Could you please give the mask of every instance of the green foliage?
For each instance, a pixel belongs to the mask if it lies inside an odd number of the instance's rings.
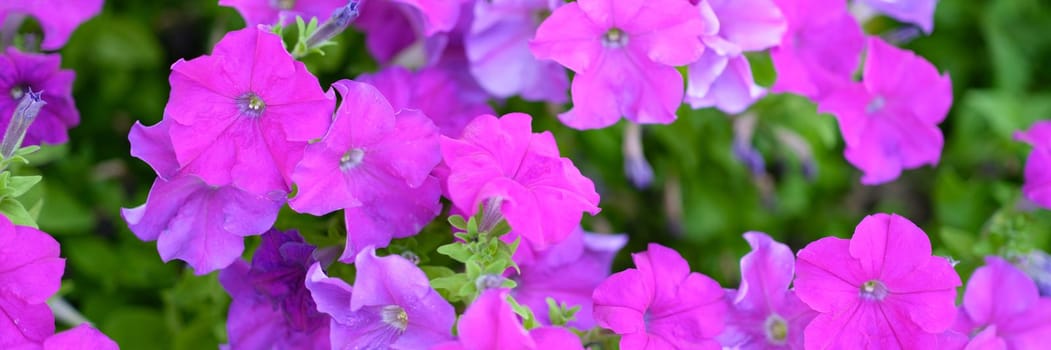
[[[516,282],[502,277],[503,273],[511,268],[519,270],[512,257],[521,239],[517,239],[509,245],[499,238],[511,230],[501,217],[500,223],[490,228],[483,227],[480,232],[478,222],[483,221],[484,210],[480,210],[478,214],[466,221],[460,216],[451,216],[448,221],[453,227],[464,231],[454,234],[463,242],[455,242],[437,247],[437,252],[463,264],[465,268],[463,272],[450,274],[442,273],[431,279],[432,286],[451,302],[463,301],[467,305],[478,296],[484,288],[483,284],[489,279],[497,280],[501,288],[513,288]]]

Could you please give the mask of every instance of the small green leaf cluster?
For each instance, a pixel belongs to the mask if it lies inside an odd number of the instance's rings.
[[[518,271],[518,265],[511,259],[521,240],[517,239],[509,245],[499,238],[511,231],[505,220],[491,228],[478,228],[482,218],[481,209],[478,214],[467,220],[460,216],[449,216],[449,223],[456,229],[461,231],[454,235],[461,241],[443,245],[436,250],[440,253],[447,256],[458,262],[463,263],[465,267],[463,272],[455,273],[449,270],[432,278],[432,286],[451,302],[461,301],[468,303],[476,298],[486,287],[484,282],[496,280],[501,288],[512,288],[516,285],[514,281],[502,277],[505,271],[512,268]]]
[[[296,16],[296,29],[295,44],[292,45],[292,49],[288,50],[294,58],[299,59],[307,56],[311,54],[325,55],[324,48],[337,45],[335,41],[327,40],[312,46],[308,44],[308,39],[312,37],[318,30],[320,26],[317,18],[313,18],[307,23],[302,17]],[[288,27],[281,25],[274,25],[273,32],[279,36],[284,37]]]
[[[37,228],[36,218],[39,214],[43,202],[39,200],[28,209],[18,198],[26,193],[41,181],[42,177],[38,175],[20,176],[14,175],[9,169],[11,165],[18,164],[24,165],[29,163],[25,157],[38,150],[39,146],[29,146],[18,150],[12,157],[0,160],[0,197],[0,213],[7,217],[14,224]]]

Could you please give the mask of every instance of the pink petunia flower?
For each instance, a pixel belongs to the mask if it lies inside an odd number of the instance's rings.
[[[621,335],[620,346],[623,349],[719,349],[721,345],[713,339],[724,329],[726,305],[723,299],[724,291],[713,279],[698,273],[691,273],[688,263],[676,251],[652,242],[646,252],[632,254],[636,268],[615,273],[599,285],[593,293],[594,304],[594,317],[598,325]]]
[[[286,52],[279,37],[262,29],[251,27],[229,33],[217,43],[211,56],[204,56],[188,61],[181,60],[173,64],[170,78],[171,92],[165,111],[165,119],[170,121],[171,142],[179,165],[183,167],[195,161],[202,165],[192,173],[211,186],[234,185],[243,190],[260,195],[283,194],[289,192],[289,176],[308,141],[323,136],[329,126],[335,99],[323,92],[316,78]]]
[[[364,32],[366,48],[373,57],[381,63],[388,63],[399,55],[411,50],[414,45],[422,45],[422,40],[440,33],[452,30],[459,22],[461,5],[470,0],[367,0],[362,4],[359,18],[352,24]]]
[[[554,138],[550,132],[532,134],[530,115],[514,113],[499,118],[489,115],[479,116],[466,127],[461,140],[442,136],[441,150],[448,172],[445,176],[447,195],[461,212],[473,215],[484,202],[487,210],[501,213],[514,231],[522,236],[523,244],[528,244],[537,252],[563,240],[577,228],[584,212],[594,215],[598,213],[599,197],[592,182],[581,174],[569,159],[560,157]]]
[[[845,157],[852,164],[863,171],[862,184],[873,185],[893,181],[901,174],[902,170],[938,163],[943,145],[943,135],[937,125],[944,120],[952,104],[952,84],[948,75],[940,75],[935,67],[924,59],[910,52],[893,47],[876,37],[869,38],[869,46],[862,83],[850,83],[834,90],[824,99],[819,102],[819,111],[835,115],[839,123],[841,133],[846,144]]]
[[[938,0],[863,0],[864,3],[891,17],[901,21],[914,24],[920,27],[925,32],[929,34],[933,31],[933,19]]]
[[[753,250],[741,259],[741,284],[738,290],[726,293],[731,305],[727,320],[727,329],[717,338],[725,348],[742,349],[772,349],[782,347],[790,349],[804,349],[803,334],[806,327],[817,314],[805,304],[788,288],[794,274],[795,258],[789,247],[772,239],[764,233],[756,232],[748,232],[743,235]]]
[[[1051,121],[1041,121],[1032,126],[1028,131],[1016,133],[1015,139],[1031,144],[1034,148],[1026,161],[1025,174],[1025,183],[1022,190],[1028,199],[1047,209],[1051,209]]]
[[[395,110],[408,109],[418,109],[438,126],[442,135],[458,139],[462,134],[464,127],[477,116],[495,113],[487,103],[488,94],[478,88],[466,84],[458,79],[455,72],[438,67],[428,67],[415,72],[400,67],[392,66],[375,73],[361,75],[356,80],[375,86],[386,98]]]
[[[396,115],[391,106],[375,88],[367,84],[343,80],[332,85],[343,98],[330,130],[320,141],[307,146],[302,159],[291,176],[298,187],[298,194],[288,202],[296,211],[320,216],[344,208],[347,228],[347,246],[340,260],[351,262],[360,250],[367,246],[385,247],[392,238],[402,238],[415,235],[441,211],[439,182],[430,173],[441,160],[438,128],[425,116],[417,110],[403,110]]]
[[[65,265],[65,260],[59,257],[60,249],[58,242],[46,233],[29,227],[14,225],[5,215],[0,215],[0,348],[6,349],[37,345],[44,341],[55,332],[54,316],[45,301],[59,290]]]
[[[1036,284],[1020,270],[1001,258],[991,256],[986,258],[986,265],[975,270],[968,282],[959,316],[953,329],[965,334],[976,334],[966,349],[1036,349],[1045,347],[1047,339],[1051,338],[1051,298],[1040,298]]]
[[[847,10],[847,3],[842,0],[775,0],[788,22],[788,26],[780,45],[771,51],[771,58],[778,76],[770,91],[777,92],[790,92],[817,100],[824,96],[829,90],[843,84],[849,83],[853,73],[857,68],[864,45],[864,34],[860,26]]]
[[[0,130],[6,130],[16,108],[23,96],[31,91],[41,93],[43,100],[48,103],[41,108],[34,122],[30,125],[23,141],[23,146],[45,144],[59,144],[68,141],[68,129],[79,124],[80,118],[72,96],[73,79],[75,75],[73,71],[60,69],[61,56],[57,54],[45,54],[23,53],[14,48],[8,48],[0,57],[0,94]]]
[[[705,48],[697,38],[704,32],[704,24],[693,6],[682,0],[581,0],[559,7],[540,26],[530,48],[538,59],[551,59],[576,72],[571,89],[574,108],[558,117],[568,126],[579,129],[603,128],[614,124],[623,116],[633,122],[668,124],[676,119],[676,111],[683,101],[683,78],[674,67],[697,61]]]
[[[449,342],[430,347],[431,350],[474,350],[497,349],[535,350],[583,350],[579,337],[563,328],[549,326],[526,330],[523,326],[507,301],[508,291],[504,289],[490,289],[482,292],[480,296],[471,304],[457,323],[458,341]]]
[[[863,219],[850,240],[833,237],[827,237],[811,243],[798,252],[795,286],[796,296],[820,314],[807,326],[804,336],[806,348],[834,348],[925,349],[944,348],[954,340],[946,333],[956,317],[955,298],[957,289],[961,284],[960,278],[947,259],[931,255],[931,245],[925,233],[907,219],[897,215],[877,214]]]
[[[347,0],[219,0],[219,5],[236,9],[244,19],[248,28],[253,28],[260,24],[272,25],[277,24],[292,24],[297,16],[302,17],[307,23],[313,18],[317,18],[319,23],[323,22],[337,9],[347,4]]]
[[[5,0],[0,5],[0,24],[9,27],[8,21],[20,21],[26,15],[33,17],[40,23],[45,35],[40,47],[46,50],[58,50],[64,46],[75,29],[84,22],[98,14],[102,9],[104,0]]]

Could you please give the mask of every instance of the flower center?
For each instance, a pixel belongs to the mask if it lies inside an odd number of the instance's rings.
[[[253,117],[258,117],[262,115],[266,107],[265,103],[259,96],[252,92],[248,92],[237,99],[238,106],[242,114],[244,114]]]
[[[777,345],[784,345],[786,340],[788,331],[788,324],[782,317],[776,314],[772,314],[764,321],[764,328],[768,342]]]
[[[295,6],[296,0],[271,0],[271,5],[282,10],[290,10]]]
[[[877,280],[871,280],[864,283],[861,287],[860,292],[860,296],[865,299],[880,301],[884,299],[889,293],[885,285],[881,282]]]
[[[603,46],[610,48],[620,48],[626,46],[628,41],[628,37],[626,33],[622,30],[618,28],[612,28],[603,35],[602,40]]]
[[[383,322],[396,329],[400,332],[404,332],[407,328],[408,322],[409,320],[406,311],[401,307],[397,305],[389,305],[382,308],[381,313],[381,318]]]
[[[886,100],[881,96],[877,96],[868,103],[866,107],[866,113],[871,114],[878,112],[884,108],[886,104]]]
[[[341,170],[346,171],[353,169],[360,165],[363,161],[365,154],[364,150],[360,148],[354,148],[347,152],[341,157],[340,162],[340,166]]]

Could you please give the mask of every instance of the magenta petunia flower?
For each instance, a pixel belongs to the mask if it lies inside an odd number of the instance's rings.
[[[438,129],[426,116],[415,110],[403,110],[396,115],[391,106],[375,88],[367,84],[346,80],[332,84],[343,98],[329,132],[318,142],[307,146],[302,160],[291,175],[298,188],[298,193],[288,204],[297,211],[319,216],[345,208],[347,231],[347,246],[341,260],[351,263],[360,250],[367,246],[385,247],[392,238],[402,238],[414,235],[441,212],[439,182],[430,173],[441,160]]]
[[[431,350],[481,350],[485,349],[558,350],[582,350],[583,348],[578,337],[564,328],[549,326],[526,330],[506,299],[509,291],[502,289],[490,289],[484,291],[467,309],[457,323],[458,340],[430,347]]]
[[[955,299],[957,287],[961,285],[961,280],[946,258],[931,255],[931,245],[925,233],[907,219],[897,215],[875,214],[863,219],[850,240],[833,237],[827,237],[811,243],[798,252],[795,286],[796,296],[820,314],[806,328],[804,337],[806,348],[876,348],[885,349],[918,348],[928,349],[943,348],[952,338],[946,333],[956,317]]]
[[[366,47],[371,55],[381,63],[388,63],[404,51],[414,45],[418,45],[421,39],[451,30],[457,25],[460,14],[460,6],[470,0],[369,0],[362,3],[360,17],[352,24],[365,33]]]
[[[550,132],[532,134],[530,115],[513,113],[499,118],[489,115],[479,116],[465,128],[462,139],[454,139],[443,136],[441,140],[441,151],[449,172],[445,179],[447,196],[460,211],[473,215],[484,202],[489,208],[502,214],[514,231],[522,236],[523,244],[529,244],[535,251],[542,251],[566,238],[578,227],[583,213],[597,214],[599,198],[592,181],[580,174],[570,159],[560,157],[555,140]]]
[[[986,265],[975,270],[968,282],[959,316],[953,329],[965,334],[976,334],[967,349],[1036,349],[1045,347],[1047,339],[1051,339],[1051,298],[1041,298],[1034,282],[1020,270],[1001,258],[992,256],[986,258]],[[986,342],[1001,346],[978,346]]]
[[[789,287],[794,275],[795,257],[789,247],[772,239],[764,233],[756,232],[748,232],[743,235],[753,250],[741,259],[741,284],[738,290],[726,293],[731,305],[730,311],[727,316],[727,329],[717,338],[724,348],[741,349],[768,349],[782,347],[793,349],[804,349],[803,334],[805,328],[817,314],[799,299]]]
[[[650,243],[646,252],[632,254],[636,268],[615,273],[599,285],[593,294],[594,304],[594,317],[598,325],[621,335],[620,347],[624,349],[720,349],[719,344],[713,339],[723,330],[727,307],[723,300],[724,292],[717,282],[702,274],[692,273],[685,259],[673,250],[655,243]]]
[[[82,324],[70,329],[56,334],[46,339],[42,345],[42,350],[68,350],[75,349],[108,350],[119,350],[117,343],[112,340],[89,324]]]
[[[0,130],[6,130],[17,105],[24,95],[30,91],[42,93],[42,99],[48,103],[43,107],[27,131],[22,146],[38,145],[43,143],[58,144],[68,141],[68,129],[79,124],[80,118],[72,97],[72,86],[75,75],[73,71],[60,69],[61,56],[57,54],[43,54],[23,53],[14,48],[8,48],[0,58],[0,112]]]
[[[914,24],[920,27],[925,32],[929,34],[933,31],[933,19],[938,0],[863,0],[864,3],[885,14],[891,17],[901,21]]]
[[[488,96],[485,92],[464,84],[457,79],[454,72],[436,67],[425,68],[413,73],[401,67],[393,66],[372,74],[364,74],[358,77],[358,81],[365,82],[377,88],[396,110],[407,109],[419,109],[439,127],[442,135],[457,138],[461,136],[464,128],[471,120],[480,115],[494,113],[491,107],[486,103]]]
[[[44,341],[55,332],[54,317],[45,301],[59,290],[65,265],[64,259],[59,257],[60,249],[59,244],[48,234],[30,227],[14,225],[4,216],[0,214],[0,348],[6,349],[37,345]]]
[[[766,92],[754,82],[748,60],[742,54],[743,52],[765,50],[778,44],[785,32],[787,24],[783,15],[773,0],[714,0],[702,1],[692,0],[699,10],[705,23],[705,32],[701,39],[707,49],[699,60],[689,65],[689,77],[685,101],[695,108],[716,107],[727,113],[735,114],[742,112]]]
[[[535,58],[529,48],[529,42],[533,37],[543,17],[561,5],[563,1],[541,0],[497,0],[476,2],[474,6],[474,20],[464,40],[471,72],[481,86],[496,97],[505,98],[518,95],[527,100],[563,103],[567,101],[569,82],[566,71],[557,63]]]
[[[248,192],[264,195],[289,192],[288,177],[308,141],[323,136],[331,120],[334,98],[323,92],[316,78],[286,52],[279,37],[261,29],[251,27],[229,33],[217,43],[211,56],[204,56],[188,61],[180,60],[173,65],[170,78],[171,94],[165,110],[165,118],[170,121],[171,140],[179,164],[184,167],[197,160],[202,166],[193,173],[212,186],[234,185]]]
[[[859,63],[864,44],[864,34],[860,26],[847,10],[847,3],[842,0],[775,0],[788,22],[788,26],[780,45],[771,51],[771,57],[778,77],[771,90],[775,92],[790,92],[817,100],[826,94],[828,90],[849,82]]]
[[[202,161],[195,161],[182,168],[178,166],[168,133],[169,122],[163,122],[149,128],[136,123],[129,134],[131,145],[131,154],[147,162],[158,174],[145,204],[135,208],[122,209],[121,214],[134,234],[142,240],[149,241],[157,240],[160,256],[165,261],[176,259],[184,260],[192,266],[197,274],[204,274],[227,267],[239,257],[244,249],[243,236],[263,234],[276,220],[278,212],[285,200],[283,196],[267,197],[247,192],[233,186],[211,186],[196,176],[186,173],[201,168]]]
[[[295,231],[281,232],[273,229],[261,236],[262,241],[252,258],[251,265],[239,260],[220,272],[219,279],[223,286],[233,299],[228,314],[227,331],[230,349],[329,349],[329,317],[319,312],[305,284],[307,269],[317,261],[313,256],[315,248],[307,243]]]
[[[1051,209],[1051,121],[1042,121],[1035,124],[1028,131],[1016,133],[1015,138],[1030,144],[1034,147],[1026,162],[1025,173],[1025,183],[1022,190],[1028,199],[1047,209]]]
[[[894,181],[903,170],[938,163],[943,145],[943,136],[937,125],[944,120],[952,103],[952,85],[948,75],[940,75],[935,67],[924,59],[910,52],[893,47],[876,37],[869,38],[869,46],[862,83],[851,83],[831,91],[824,100],[819,102],[819,111],[834,114],[839,122],[841,133],[846,144],[845,157],[849,162],[863,171],[862,183],[871,185]]]
[[[20,16],[32,16],[39,22],[45,34],[40,47],[46,50],[58,50],[64,46],[75,29],[84,22],[98,14],[102,10],[103,0],[5,0],[0,5],[0,24],[7,26],[7,21],[21,21]]]
[[[580,329],[592,329],[595,324],[592,314],[592,294],[595,288],[609,276],[614,257],[627,242],[627,235],[594,234],[585,232],[582,228],[578,228],[566,239],[543,252],[531,263],[519,263],[521,274],[512,277],[518,284],[511,292],[517,301],[531,308],[542,323],[550,324],[546,299],[550,297],[561,303],[571,306],[580,306],[580,310],[575,314],[575,319],[567,325]]]
[[[297,16],[302,17],[308,22],[313,18],[317,18],[319,23],[324,21],[337,9],[347,4],[347,0],[219,0],[219,5],[236,9],[244,19],[248,28],[253,28],[260,24],[292,24]]]
[[[558,116],[568,126],[579,129],[603,128],[614,124],[623,116],[633,122],[666,124],[676,120],[675,112],[683,100],[683,78],[674,67],[697,61],[705,48],[697,38],[704,33],[704,25],[694,6],[682,0],[581,0],[559,7],[540,26],[530,48],[537,58],[554,60],[577,73],[572,83],[573,109]]]
[[[336,349],[419,349],[452,339],[452,327],[456,318],[455,309],[434,290],[430,286],[426,275],[410,261],[396,255],[381,257],[376,256],[373,248],[369,247],[359,253],[354,264],[357,271],[353,288],[340,279],[326,276],[320,265],[315,263],[307,273],[306,287],[310,290],[318,310],[331,316],[331,345]]]

